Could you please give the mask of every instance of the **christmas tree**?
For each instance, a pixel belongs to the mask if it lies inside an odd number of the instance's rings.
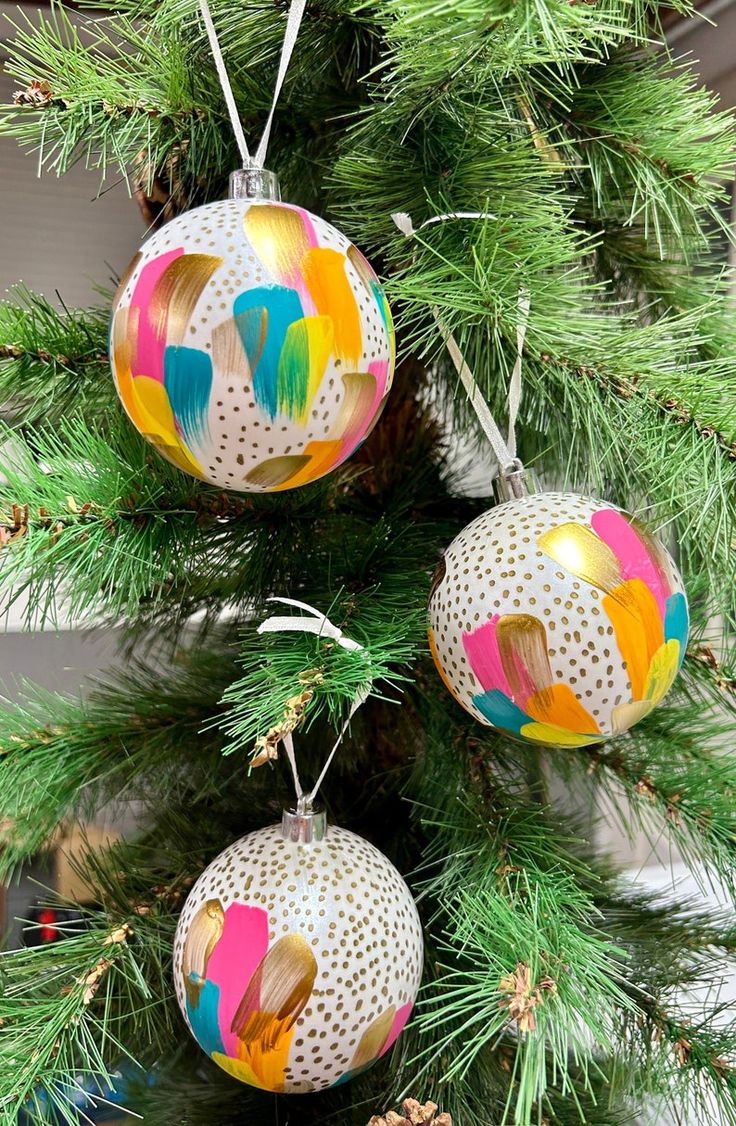
[[[23,704],[5,707],[0,735],[0,877],[9,879],[44,846],[60,821],[89,818],[108,801],[137,802],[139,834],[77,860],[94,901],[59,943],[6,952],[0,963],[0,1102],[3,1123],[74,1123],[80,1085],[108,1099],[125,1070],[125,1106],[151,1124],[351,1123],[487,1126],[498,1123],[736,1122],[736,1032],[712,987],[730,970],[734,916],[635,888],[595,842],[595,812],[606,797],[620,830],[667,843],[700,875],[734,889],[736,765],[728,752],[736,706],[734,665],[736,470],[735,328],[718,247],[727,228],[722,204],[736,154],[734,123],[663,45],[657,5],[641,0],[389,1],[309,0],[276,113],[268,158],[285,199],[335,225],[371,259],[390,302],[396,327],[397,369],[380,421],[348,461],[300,487],[264,491],[262,476],[224,487],[193,471],[180,426],[162,458],[125,414],[109,369],[109,292],[97,308],[73,311],[19,289],[0,308],[0,398],[5,406],[0,513],[3,605],[25,593],[30,622],[100,619],[126,628],[120,672],[91,687],[83,702],[29,689]],[[406,877],[420,912],[426,953],[422,989],[408,1027],[370,1071],[357,1051],[352,1080],[306,1095],[273,1092],[233,1080],[191,1038],[174,996],[173,938],[184,903],[203,869],[238,837],[276,823],[294,802],[289,743],[306,790],[350,719],[320,794],[330,822],[366,837]],[[564,738],[537,714],[502,723],[479,687],[464,709],[442,683],[427,642],[427,599],[449,579],[451,540],[492,505],[493,460],[457,375],[463,359],[492,415],[504,422],[522,361],[517,450],[547,489],[595,497],[633,513],[644,543],[656,532],[681,570],[690,606],[690,635],[680,673],[663,702],[683,646],[654,622],[669,672],[633,644],[624,663],[635,711],[614,731],[588,717],[587,737]],[[226,196],[229,175],[242,161],[197,0],[86,0],[17,19],[8,67],[19,89],[0,126],[55,175],[84,160],[108,181],[125,176],[155,239],[182,215]],[[215,2],[211,11],[248,141],[264,130],[285,33],[288,4]],[[265,618],[292,613],[269,598],[294,598],[328,616],[335,630],[258,632]],[[583,708],[570,685],[542,685],[548,720],[563,689]],[[385,936],[401,929],[389,910],[365,917]],[[183,983],[194,1008],[207,984],[204,973]],[[652,547],[652,584],[662,581],[662,549]],[[512,683],[504,706],[521,715]]]

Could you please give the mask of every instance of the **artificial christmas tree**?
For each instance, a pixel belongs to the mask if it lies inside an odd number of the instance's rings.
[[[126,1104],[148,1124],[431,1122],[457,1125],[661,1121],[666,1106],[683,1121],[736,1121],[736,1036],[713,995],[696,988],[726,974],[735,943],[731,914],[658,899],[632,887],[595,844],[595,797],[611,793],[619,826],[668,840],[696,870],[733,888],[736,772],[727,741],[736,711],[733,654],[736,491],[736,398],[732,359],[736,337],[726,281],[709,249],[736,153],[734,125],[660,44],[656,5],[609,0],[597,4],[390,0],[378,6],[330,0],[307,5],[275,119],[269,160],[289,201],[335,225],[372,260],[394,311],[399,363],[380,421],[354,455],[322,478],[268,494],[205,483],[160,457],[125,416],[109,370],[106,308],[61,313],[42,297],[20,291],[0,308],[0,393],[8,418],[2,456],[0,580],[5,603],[24,590],[35,616],[103,617],[128,631],[120,672],[79,702],[30,691],[25,705],[5,708],[0,736],[0,870],[7,877],[43,846],[59,821],[85,815],[111,799],[139,802],[141,832],[81,861],[94,900],[86,927],[53,944],[6,953],[0,963],[0,1103],[4,1123],[73,1121],[71,1088],[108,1090],[109,1077],[131,1059],[142,1067],[126,1085]],[[480,722],[441,688],[426,635],[429,586],[447,545],[492,502],[462,487],[479,428],[457,379],[465,363],[490,410],[500,417],[520,362],[524,391],[517,422],[518,451],[551,491],[593,496],[633,514],[648,544],[656,533],[674,556],[690,603],[690,636],[680,675],[659,706],[590,745],[538,747]],[[320,792],[332,823],[367,839],[406,878],[422,918],[426,968],[416,1011],[394,1047],[364,1071],[390,1038],[375,1034],[345,1081],[306,1095],[277,1094],[235,1082],[190,1039],[174,995],[174,934],[195,881],[234,840],[274,824],[290,801],[289,747],[302,777],[315,778],[351,712],[355,712]],[[60,175],[77,159],[128,178],[165,243],[166,220],[222,198],[239,155],[208,36],[195,0],[119,0],[19,19],[8,65],[20,88],[1,125]],[[287,21],[286,5],[217,3],[212,12],[245,133],[257,135],[267,119]],[[272,598],[294,597],[328,614],[335,630],[258,632]],[[199,998],[221,935],[214,906],[177,987]],[[614,673],[622,701],[642,705],[647,663],[657,649],[622,655]],[[227,1038],[264,1015],[254,1002],[256,984],[285,1002],[264,962],[233,1010]],[[510,654],[509,700],[524,693],[524,646]],[[372,359],[362,349],[349,367],[331,343],[330,362],[344,379]],[[299,1038],[302,1003],[285,1007],[279,1028]],[[258,366],[266,321],[237,360]],[[255,1073],[270,1074],[275,1043],[261,1042]],[[276,376],[275,417],[294,406]],[[387,943],[398,922],[373,911]],[[413,978],[385,1003],[408,1005]],[[186,403],[174,428],[179,441],[192,417]],[[412,215],[411,239],[391,216]],[[673,569],[664,601],[681,589]],[[160,335],[161,307],[148,327]]]

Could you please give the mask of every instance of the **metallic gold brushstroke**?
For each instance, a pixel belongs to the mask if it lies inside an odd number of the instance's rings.
[[[309,944],[301,934],[289,934],[278,940],[269,950],[253,974],[231,1023],[231,1030],[244,1045],[259,1041],[263,1052],[272,1051],[282,1033],[292,1027],[309,1000],[317,972],[317,963]]]
[[[378,1016],[364,1031],[354,1055],[350,1067],[350,1071],[354,1071],[371,1063],[378,1057],[391,1031],[396,1011],[395,1005],[391,1005],[388,1009]]]
[[[621,583],[621,572],[617,558],[602,540],[588,527],[570,522],[558,526],[540,535],[537,542],[540,549],[567,571],[590,584],[604,591],[610,592]]]
[[[257,464],[245,475],[244,480],[251,484],[264,489],[274,489],[287,483],[307,465],[311,459],[306,455],[282,455],[267,459]]]
[[[303,456],[307,459],[302,468],[297,470],[288,480],[277,486],[276,489],[298,487],[318,479],[336,466],[339,462],[343,446],[342,441],[330,440],[309,442],[305,448]]]
[[[523,707],[523,701],[536,692],[551,685],[553,680],[548,654],[546,630],[542,621],[530,614],[508,614],[499,616],[496,626],[496,636],[503,669],[512,692],[513,699]]]
[[[349,438],[362,430],[370,414],[376,394],[376,379],[371,373],[350,372],[343,374],[344,393],[332,431],[335,437]]]
[[[182,969],[187,996],[192,1007],[197,1007],[206,974],[209,960],[222,934],[224,926],[224,913],[222,905],[216,898],[205,902],[194,915],[189,928],[183,950],[183,965]],[[194,973],[198,980],[191,980]]]
[[[365,286],[370,291],[372,287],[378,280],[377,276],[363,254],[351,243],[346,252],[349,261]]]
[[[443,555],[436,567],[431,580],[428,598],[430,604],[434,595],[444,579],[447,572],[446,559]]]
[[[168,345],[182,345],[194,308],[205,286],[214,272],[223,262],[222,257],[197,253],[181,255],[169,264],[153,288],[148,314],[155,335],[164,339]]]
[[[283,1089],[290,1045],[296,1023],[311,995],[318,969],[316,960],[309,945],[303,936],[294,933],[278,940],[265,956],[253,975],[232,1020],[231,1030],[240,1040],[238,1056],[253,1072],[267,1089],[275,1091]]]
[[[250,377],[250,364],[245,354],[241,337],[235,318],[228,318],[212,330],[211,337],[213,369],[224,374],[246,379]]]
[[[270,204],[252,204],[246,212],[243,222],[245,233],[260,261],[279,282],[289,281],[299,272],[302,260],[309,248],[309,238],[300,214],[296,209]]]

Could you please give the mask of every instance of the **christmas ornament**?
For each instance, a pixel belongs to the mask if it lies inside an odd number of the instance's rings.
[[[422,932],[415,904],[401,875],[375,847],[352,832],[326,824],[324,815],[306,805],[303,812],[284,812],[282,823],[253,832],[231,845],[214,860],[195,883],[183,909],[175,937],[174,972],[178,1002],[195,1040],[223,1069],[241,1081],[273,1092],[307,1093],[344,1083],[388,1051],[409,1018],[420,980],[423,961]]]
[[[306,210],[280,201],[277,178],[261,168],[248,168],[231,175],[231,198],[198,207],[175,218],[148,239],[128,268],[114,299],[111,332],[111,358],[116,387],[129,417],[141,434],[178,467],[221,488],[250,492],[269,492],[302,486],[328,473],[352,454],[377,421],[390,388],[395,358],[392,319],[384,293],[367,260],[336,228]]]
[[[669,691],[684,658],[688,629],[688,607],[681,577],[664,546],[631,517],[610,504],[570,494],[536,492],[532,476],[521,469],[499,478],[499,505],[472,521],[448,547],[435,577],[429,601],[430,645],[440,676],[459,703],[477,719],[521,740],[558,746],[586,746],[624,732],[651,711]]]

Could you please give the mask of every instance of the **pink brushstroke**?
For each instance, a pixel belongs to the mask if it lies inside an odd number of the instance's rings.
[[[261,908],[234,903],[225,910],[223,933],[208,962],[207,979],[213,981],[220,989],[218,1020],[221,1035],[226,1055],[238,1058],[238,1038],[231,1030],[232,1020],[253,974],[267,952],[269,928],[268,913]]]
[[[377,386],[377,394],[374,403],[374,414],[379,402],[384,396],[388,379],[389,363],[388,359],[384,360],[374,360],[369,363],[368,367],[368,371],[375,377]]]
[[[496,634],[496,625],[501,615],[495,615],[488,623],[471,632],[463,633],[463,644],[465,652],[474,674],[484,690],[498,689],[511,699],[511,689],[504,671]]]
[[[591,525],[594,531],[612,551],[620,563],[622,578],[628,580],[637,578],[644,582],[655,598],[661,616],[664,620],[666,600],[671,591],[666,577],[635,530],[620,513],[612,509],[602,509],[591,516]]]
[[[379,1054],[379,1058],[388,1052],[395,1042],[406,1024],[413,1009],[413,1002],[408,1002],[397,1010],[388,1037]]]
[[[131,312],[136,311],[139,315],[137,336],[131,360],[132,376],[144,375],[163,383],[164,379],[164,353],[166,345],[167,327],[165,316],[161,325],[155,325],[151,316],[151,301],[156,286],[166,269],[173,261],[185,252],[182,247],[161,255],[150,262],[141,270],[131,300]]]

